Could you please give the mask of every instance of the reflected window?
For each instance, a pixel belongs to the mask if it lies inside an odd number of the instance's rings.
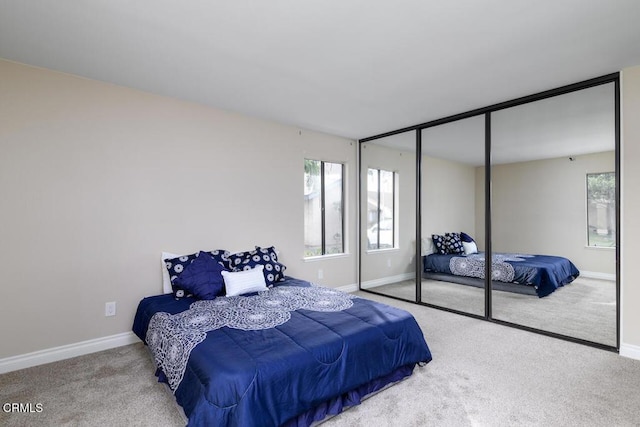
[[[317,160],[305,159],[304,172],[304,241],[305,249],[304,256],[309,257],[344,253],[344,165],[340,163],[334,163]]]
[[[397,173],[385,170],[369,168],[368,170],[367,189],[368,193],[367,214],[367,249],[373,250],[393,248],[397,246],[396,233],[395,234],[396,226]]]
[[[615,174],[614,172],[606,172],[604,173],[591,173],[587,174],[587,200],[588,246],[595,247],[616,247],[616,239]]]

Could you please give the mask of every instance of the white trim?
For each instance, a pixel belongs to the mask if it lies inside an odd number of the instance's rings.
[[[362,282],[361,287],[363,289],[367,289],[376,287],[392,283],[400,282],[401,281],[408,280],[415,277],[415,273],[404,273],[402,274],[393,276],[389,276],[377,279]]]
[[[605,280],[611,281],[615,281],[616,280],[616,276],[615,274],[605,273],[586,271],[580,271],[580,277]]]
[[[118,334],[52,348],[0,359],[0,374],[35,366],[58,361],[92,353],[135,343],[140,342],[139,338],[132,332],[126,332]]]
[[[340,291],[350,293],[358,291],[358,285],[354,283],[354,284],[345,285],[335,288]]]
[[[351,256],[351,254],[346,252],[342,252],[344,253],[335,254],[331,254],[321,255],[306,257],[302,258],[303,262],[312,262],[328,260],[335,259],[343,258],[347,258]]]
[[[622,356],[638,360],[640,360],[640,346],[628,344],[621,344],[619,354]]]

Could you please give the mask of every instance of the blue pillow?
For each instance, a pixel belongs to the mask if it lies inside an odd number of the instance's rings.
[[[461,232],[460,235],[461,241],[463,242],[472,243],[470,242],[475,242],[473,238],[471,236],[464,232]]]
[[[226,270],[209,252],[201,251],[198,255],[184,270],[175,281],[177,286],[192,294],[199,299],[211,300],[222,294],[224,289],[224,280],[221,272]]]
[[[277,254],[274,247],[262,248],[256,246],[256,250],[231,254],[229,258],[231,269],[236,272],[252,269],[259,265],[264,265],[263,272],[267,286],[272,286],[277,282],[285,280],[284,272],[287,267],[277,261]]]
[[[460,233],[454,233],[446,233],[444,238],[446,246],[446,250],[448,254],[464,254],[464,247],[463,247]]]
[[[177,284],[176,281],[187,267],[197,258],[199,253],[208,253],[202,251],[202,252],[186,255],[171,259],[165,260],[165,265],[168,271],[174,296],[177,299],[188,296],[188,292]],[[220,265],[227,269],[230,269],[229,264],[229,252],[223,249],[219,249],[208,252]]]
[[[446,254],[447,252],[447,248],[444,237],[445,236],[433,234],[432,236],[432,240],[437,253],[440,254]]]

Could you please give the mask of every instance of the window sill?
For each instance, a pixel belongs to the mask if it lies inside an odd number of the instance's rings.
[[[400,251],[400,248],[399,247],[395,247],[393,248],[374,249],[366,250],[365,253],[368,254],[387,253],[392,252],[396,252]]]
[[[342,253],[338,254],[335,254],[321,255],[303,258],[303,262],[313,262],[326,260],[333,259],[346,258],[350,256],[350,254],[348,253]]]
[[[614,250],[617,248],[615,247],[597,246],[591,246],[585,245],[586,250],[587,249],[596,250]]]

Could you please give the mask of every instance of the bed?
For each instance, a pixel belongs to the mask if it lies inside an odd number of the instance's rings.
[[[431,354],[420,328],[411,314],[403,310],[328,288],[312,285],[308,282],[288,277],[266,291],[239,296],[219,297],[212,300],[198,300],[192,297],[177,299],[171,293],[145,298],[139,303],[132,330],[148,345],[156,364],[159,380],[168,384],[192,425],[241,426],[307,426],[359,403],[366,396],[382,389],[412,374],[416,364],[425,364],[431,360]]]
[[[540,297],[548,296],[558,288],[570,283],[579,276],[579,272],[575,265],[567,258],[555,256],[500,253],[493,253],[492,258],[492,288],[497,290],[536,295]],[[484,287],[485,267],[485,254],[481,252],[473,254],[443,254],[433,253],[423,257],[423,277],[429,279],[449,281],[466,285]]]

